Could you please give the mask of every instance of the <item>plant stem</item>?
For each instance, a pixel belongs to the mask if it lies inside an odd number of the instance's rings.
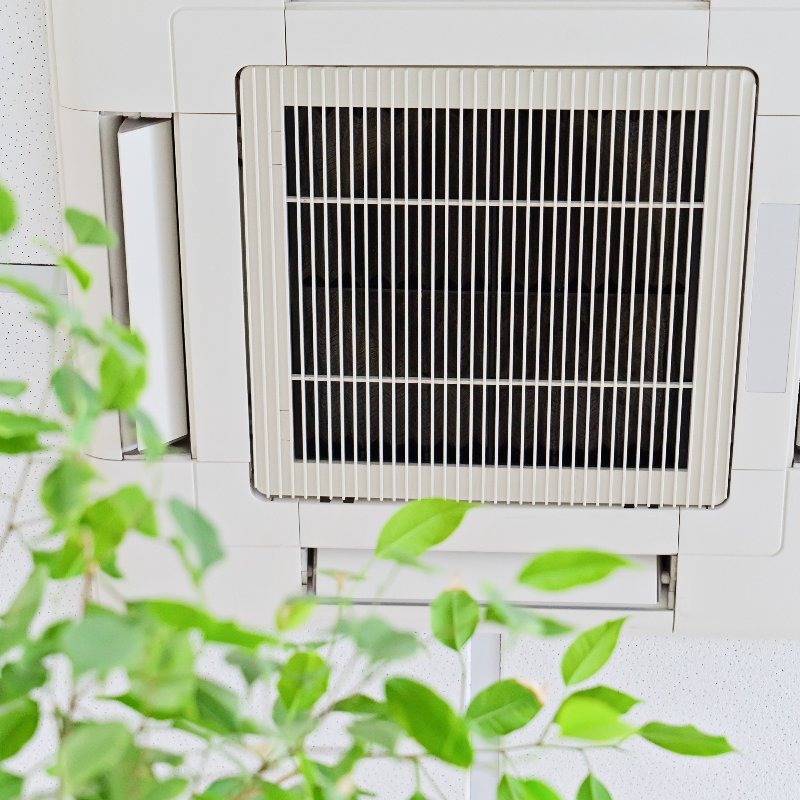
[[[442,800],[447,800],[447,797],[428,770],[425,767],[420,758],[418,761],[420,769],[436,792]]]
[[[16,516],[33,464],[33,455],[29,452],[23,459],[23,465],[15,489],[10,499],[10,506],[7,519],[0,534],[0,553],[2,553],[10,538],[16,526]],[[49,332],[48,365],[47,376],[53,376],[56,359],[56,328],[50,327]],[[41,416],[44,412],[50,399],[52,388],[49,382],[39,402],[36,412],[36,416]]]
[[[15,491],[11,497],[10,506],[7,519],[0,534],[0,552],[1,554],[10,539],[11,533],[15,530],[16,513],[29,476],[33,461],[32,455],[28,454],[23,460],[23,466],[17,481],[17,485]]]
[[[481,753],[508,755],[515,752],[521,752],[537,750],[561,750],[573,752],[580,752],[588,750],[614,750],[623,752],[618,743],[605,743],[582,745],[563,745],[552,743],[531,742],[523,744],[506,746],[499,748],[475,748],[474,752]]]

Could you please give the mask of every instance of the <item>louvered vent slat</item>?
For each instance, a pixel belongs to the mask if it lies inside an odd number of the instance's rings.
[[[755,92],[753,75],[743,70],[588,70],[252,67],[242,73],[240,90],[256,487],[271,496],[401,499],[437,495],[489,502],[709,506],[723,502],[727,492]]]

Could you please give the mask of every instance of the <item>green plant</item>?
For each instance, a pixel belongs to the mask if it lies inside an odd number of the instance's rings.
[[[613,620],[578,635],[566,649],[561,666],[564,684],[576,689],[552,709],[537,690],[513,679],[501,680],[455,706],[426,685],[395,673],[394,666],[424,647],[418,636],[392,627],[378,613],[355,615],[347,599],[349,585],[365,575],[338,575],[340,596],[326,601],[308,595],[289,598],[277,611],[273,634],[249,629],[214,616],[203,604],[200,590],[206,572],[224,556],[212,525],[195,509],[174,498],[159,502],[136,484],[104,492],[102,477],[81,453],[103,413],[130,415],[146,439],[148,457],[156,462],[164,452],[153,424],[136,406],[146,380],[146,348],[138,335],[110,320],[93,329],[75,309],[35,285],[5,275],[0,283],[28,300],[35,316],[68,346],[51,370],[50,388],[61,410],[58,420],[24,410],[27,387],[17,379],[0,380],[7,407],[0,411],[0,451],[21,460],[19,484],[5,496],[7,516],[0,529],[0,551],[14,536],[30,551],[31,573],[0,617],[0,800],[30,792],[35,779],[39,796],[118,800],[168,800],[172,798],[292,800],[338,800],[368,796],[358,788],[357,767],[366,760],[386,760],[407,766],[417,782],[413,800],[445,796],[427,772],[432,760],[469,770],[481,751],[500,753],[505,771],[497,789],[498,800],[558,799],[557,793],[538,780],[515,775],[516,756],[558,746],[584,755],[589,748],[619,747],[633,736],[680,754],[710,756],[731,751],[726,739],[656,722],[634,727],[625,715],[639,700],[604,685],[586,685],[610,658],[625,620]],[[521,636],[562,636],[570,630],[560,623],[509,603],[491,586],[480,600],[455,586],[442,592],[430,606],[432,635],[465,664],[464,650],[481,623]],[[199,591],[196,603],[154,599],[129,603],[115,591],[118,550],[128,536],[162,538],[175,548]],[[418,569],[427,551],[455,533],[470,505],[430,498],[407,505],[388,521],[377,542],[375,557],[405,569]],[[599,581],[629,563],[614,555],[591,551],[558,551],[535,556],[518,575],[520,584],[551,592]],[[39,489],[46,529],[41,535],[17,511],[35,457],[43,452],[54,460]],[[97,219],[70,208],[65,217],[77,246],[115,246],[115,236]],[[44,596],[53,585],[73,586],[81,595],[77,612],[52,623],[42,611]],[[38,732],[52,743],[26,776],[15,771],[13,759]],[[313,734],[336,718],[347,730],[329,753],[312,746]],[[72,251],[52,255],[85,292],[92,280]],[[580,787],[577,800],[609,799],[609,790],[590,772]],[[0,234],[9,233],[15,222],[14,202],[0,186]],[[75,367],[77,348],[94,355],[94,367],[84,372]],[[327,601],[334,623],[315,623],[313,617]],[[507,743],[509,734],[521,735],[538,723],[537,735]],[[103,606],[96,601],[98,586],[114,600]],[[210,656],[219,666],[210,673],[204,665]],[[213,754],[216,768],[205,768]]]

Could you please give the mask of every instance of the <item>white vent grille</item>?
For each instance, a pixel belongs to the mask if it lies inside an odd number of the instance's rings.
[[[255,474],[255,487],[269,496],[395,500],[434,495],[489,502],[632,505],[715,506],[727,496],[750,164],[756,88],[752,74],[743,70],[588,70],[432,68],[251,68],[242,71],[240,90]]]

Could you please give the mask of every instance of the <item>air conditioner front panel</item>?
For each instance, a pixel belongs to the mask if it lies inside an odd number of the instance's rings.
[[[250,67],[239,77],[255,488],[270,496],[399,499],[438,495],[478,501],[553,504],[714,506],[727,497],[756,85],[748,70],[716,70]]]

